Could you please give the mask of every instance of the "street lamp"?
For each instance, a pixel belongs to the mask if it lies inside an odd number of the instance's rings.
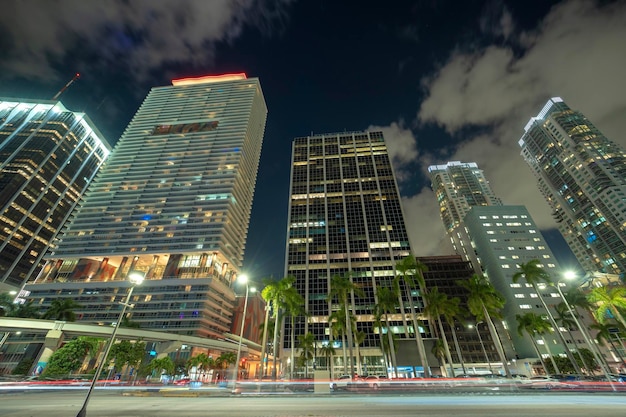
[[[135,306],[130,303],[134,287],[141,284],[146,276],[141,271],[130,271],[128,274],[128,279],[131,285],[127,293],[125,301],[118,303],[123,306],[110,338],[103,353],[103,355],[92,380],[88,391],[82,406],[76,417],[86,417],[86,411],[89,400],[98,378],[106,362],[107,357],[114,342],[119,328],[127,308],[132,308]]]
[[[557,280],[556,287],[561,298],[562,298],[565,305],[569,313],[572,317],[576,325],[583,336],[593,355],[596,361],[602,370],[613,391],[617,391],[613,384],[611,380],[610,372],[607,370],[596,351],[595,345],[591,342],[586,330],[580,323],[576,315],[573,311],[569,303],[563,293],[560,287],[561,280]],[[576,278],[576,273],[572,271],[566,271],[564,274],[564,278],[567,280],[571,280]]]
[[[470,325],[467,326],[470,328],[474,327],[478,336],[479,340],[481,346],[490,371],[493,375],[493,369],[483,342],[483,340],[480,334],[478,325],[482,323],[482,321],[480,321],[474,326],[470,324]]]
[[[256,290],[254,287],[250,288],[248,284],[248,279],[247,275],[243,274],[236,278],[238,282],[246,285],[246,290],[244,302],[243,315],[242,313],[240,332],[237,353],[235,367],[235,374],[233,378],[233,388],[236,392],[236,388],[239,371],[239,365],[241,353],[242,342],[245,324],[245,318],[247,310],[249,292],[255,292]]]

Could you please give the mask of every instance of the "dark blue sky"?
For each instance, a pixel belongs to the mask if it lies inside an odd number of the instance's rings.
[[[242,71],[260,79],[269,111],[244,267],[251,276],[283,276],[291,144],[293,138],[310,134],[378,128],[384,131],[398,177],[415,255],[420,256],[450,254],[426,174],[427,165],[456,160],[477,162],[506,204],[526,204],[543,231],[554,228],[547,204],[542,200],[516,146],[525,124],[550,96],[561,95],[573,107],[587,113],[606,134],[624,129],[620,109],[626,109],[625,95],[615,91],[615,81],[623,88],[623,78],[610,68],[626,63],[624,49],[615,39],[625,39],[625,2],[565,1],[404,1],[330,0],[158,1],[107,1],[102,4],[69,0],[53,3],[42,0],[8,1],[0,21],[0,47],[5,52],[0,67],[0,96],[50,98],[78,71],[83,76],[60,98],[69,109],[86,112],[111,143],[115,143],[151,87],[170,84],[171,78]],[[582,58],[606,63],[601,69],[577,69]],[[566,254],[561,243],[554,247],[557,255]],[[562,241],[551,233],[550,242]]]

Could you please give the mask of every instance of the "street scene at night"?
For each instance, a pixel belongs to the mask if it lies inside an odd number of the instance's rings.
[[[0,416],[361,416],[621,416],[626,406],[626,89],[621,69],[626,65],[626,2],[619,0],[439,0],[157,0],[6,0],[0,20],[0,204]]]

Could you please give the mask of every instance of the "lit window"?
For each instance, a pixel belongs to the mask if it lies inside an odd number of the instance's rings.
[[[525,295],[523,294],[515,294],[515,298],[525,298]]]
[[[532,307],[530,305],[526,304],[522,304],[521,306],[520,304],[520,309],[531,309]]]

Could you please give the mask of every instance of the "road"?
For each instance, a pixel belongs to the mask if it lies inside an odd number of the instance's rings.
[[[548,393],[537,393],[518,395],[492,393],[456,395],[452,394],[417,395],[293,395],[267,396],[204,396],[194,397],[134,396],[122,395],[121,391],[103,391],[95,390],[86,413],[88,417],[200,417],[214,416],[243,417],[378,417],[382,416],[413,417],[457,416],[462,417],[489,417],[496,416],[535,417],[540,416],[563,417],[613,417],[626,415],[626,396],[622,394]],[[4,393],[0,397],[0,416],[5,417],[74,417],[79,410],[84,396],[84,390],[68,391],[35,391]]]

